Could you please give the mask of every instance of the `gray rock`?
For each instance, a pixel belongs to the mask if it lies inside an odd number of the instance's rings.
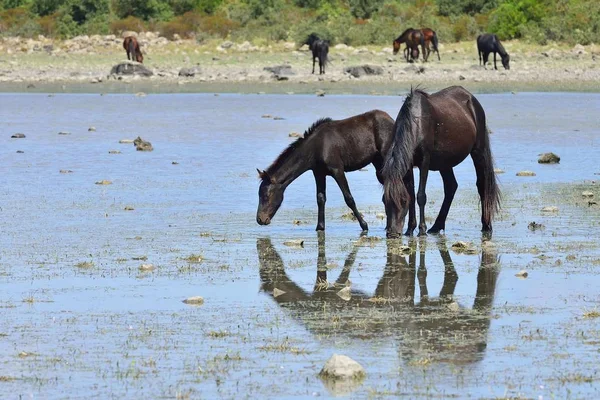
[[[143,140],[142,138],[138,136],[133,142],[135,146],[137,151],[153,151],[153,147],[151,143]]]
[[[296,74],[292,71],[292,67],[289,65],[284,65],[278,65],[270,67],[264,67],[263,70],[270,72],[279,78],[280,77],[290,76]]]
[[[364,368],[357,362],[347,356],[343,355],[334,354],[325,364],[319,374],[322,379],[332,379],[336,380],[341,379],[341,380],[348,379],[360,379],[364,378],[366,374]]]
[[[551,152],[547,153],[545,153],[541,154],[538,160],[538,163],[549,164],[556,164],[560,162],[560,157],[557,155]]]
[[[194,77],[196,73],[197,73],[201,72],[195,67],[191,67],[193,68],[183,68],[179,71],[178,75],[184,77]]]
[[[11,138],[25,138],[26,136],[22,133],[16,133],[12,135]]]
[[[110,75],[133,75],[145,77],[153,76],[153,72],[148,69],[142,64],[134,62],[124,62],[114,66],[111,70]]]
[[[379,66],[369,65],[363,65],[361,66],[353,66],[345,68],[344,72],[349,74],[356,78],[359,78],[363,76],[376,75],[383,75],[383,68]]]

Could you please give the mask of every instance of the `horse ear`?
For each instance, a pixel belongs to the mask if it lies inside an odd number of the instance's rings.
[[[259,170],[257,167],[256,171],[257,170],[259,178],[261,178],[262,179],[265,173],[266,172]]]

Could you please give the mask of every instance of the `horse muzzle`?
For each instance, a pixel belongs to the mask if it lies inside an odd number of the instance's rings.
[[[263,218],[257,216],[257,223],[260,225],[269,225],[271,221],[271,218],[267,217],[263,219]]]

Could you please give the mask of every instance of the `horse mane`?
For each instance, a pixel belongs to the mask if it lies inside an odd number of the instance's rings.
[[[502,58],[506,57],[507,53],[508,54],[499,40],[496,35],[494,35],[496,44],[497,46],[498,52]]]
[[[413,30],[412,26],[411,28],[408,28],[397,37],[395,41],[399,41],[402,37],[408,33],[408,32]],[[412,90],[411,91],[412,93]]]
[[[416,94],[428,96],[427,93],[418,87],[413,89],[411,86],[411,91],[407,96],[400,110],[394,126],[394,141],[392,147],[386,155],[382,172],[385,178],[384,189],[384,195],[386,199],[390,199],[399,207],[408,203],[409,198],[409,194],[403,182],[403,178],[408,171],[412,168],[414,151],[417,143],[417,137],[412,134],[413,130],[413,124],[416,118],[412,111],[413,99]]]
[[[333,120],[330,118],[321,118],[316,121],[305,131],[304,135],[293,142],[285,149],[282,152],[275,160],[266,170],[264,175],[262,179],[271,179],[269,177],[278,170],[286,159],[298,148],[305,142],[307,138],[311,136],[316,130],[320,126]]]

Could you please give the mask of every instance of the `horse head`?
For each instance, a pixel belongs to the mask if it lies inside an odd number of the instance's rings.
[[[269,225],[272,219],[281,205],[284,197],[283,195],[285,188],[285,186],[276,182],[266,171],[261,171],[257,169],[259,176],[262,181],[259,188],[259,202],[256,220],[259,225]]]
[[[510,70],[510,64],[509,66],[510,58],[509,54],[504,55],[506,56],[501,57],[502,64],[503,66],[506,70]]]

